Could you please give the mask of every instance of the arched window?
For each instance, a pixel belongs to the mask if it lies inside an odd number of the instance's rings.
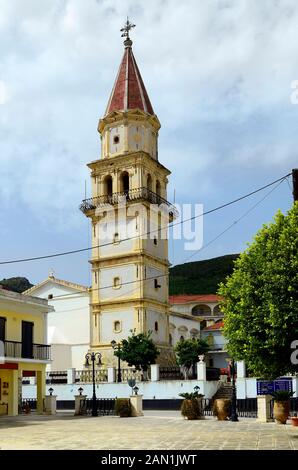
[[[213,310],[213,315],[216,316],[221,316],[223,315],[221,311],[220,312],[220,308],[219,305],[216,305]]]
[[[128,172],[122,172],[120,176],[120,192],[127,194],[128,194],[129,190],[129,176]]]
[[[152,189],[152,178],[150,174],[148,174],[147,177],[147,189],[151,191]]]
[[[211,310],[209,306],[207,305],[201,304],[193,307],[192,311],[192,315],[195,316],[211,316]]]
[[[158,332],[158,323],[159,322],[155,321],[155,332]]]
[[[114,324],[114,332],[120,332],[121,330],[121,322],[119,321],[115,321]]]
[[[159,180],[157,180],[156,183],[156,193],[159,197],[161,194],[161,186]]]
[[[180,341],[184,341],[184,336],[182,334],[180,337]]]
[[[173,338],[171,334],[169,334],[169,343],[172,347],[173,343]]]
[[[198,338],[199,336],[199,332],[198,330],[194,328],[195,329],[191,329],[190,332],[190,337],[194,339]]]
[[[109,196],[111,196],[113,191],[113,184],[111,175],[107,175],[104,180],[104,195]]]

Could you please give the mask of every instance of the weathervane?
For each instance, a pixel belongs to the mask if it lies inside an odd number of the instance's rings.
[[[120,30],[122,33],[121,37],[125,37],[127,41],[128,40],[130,39],[129,35],[129,31],[137,25],[130,23],[128,18],[127,16],[127,20],[123,28]]]

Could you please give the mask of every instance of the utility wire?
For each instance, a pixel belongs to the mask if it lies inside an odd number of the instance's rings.
[[[159,232],[165,229],[173,227],[177,225],[183,225],[183,223],[196,219],[205,215],[207,215],[236,203],[253,195],[283,180],[292,174],[288,172],[288,174],[276,180],[240,197],[236,199],[221,205],[197,215],[168,225],[145,233],[141,235],[140,234],[132,237],[128,237],[124,239],[120,240],[120,242],[123,242],[131,240],[150,235],[150,234]],[[4,261],[0,261],[0,265],[12,264],[17,263],[33,261],[52,258],[57,257],[80,253],[94,249],[112,245],[114,244],[114,240],[100,245],[62,252],[47,255]]]
[[[263,197],[236,220],[214,238],[205,245],[183,261],[180,263],[185,263],[198,253],[198,252],[203,250],[209,246],[223,235],[249,214],[251,212],[260,204],[274,191],[285,181],[287,177],[285,177],[273,188]],[[166,277],[170,274],[167,272],[166,274],[162,274],[153,276],[148,278],[143,278],[132,281],[125,282],[121,284],[121,287],[127,285],[145,281]],[[76,294],[76,293],[67,294],[63,294],[53,297],[53,300],[75,295],[86,292],[87,291],[80,291]],[[95,289],[90,288],[89,291],[90,292],[108,289],[114,287],[112,284],[107,286],[103,286]],[[137,287],[130,291],[124,294],[120,294],[120,297],[134,291]]]

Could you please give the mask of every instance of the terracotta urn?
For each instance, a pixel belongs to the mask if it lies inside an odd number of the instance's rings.
[[[297,426],[298,428],[298,417],[296,416],[295,416],[291,418],[291,422],[293,426]]]
[[[289,415],[290,409],[290,404],[289,400],[285,401],[279,401],[275,400],[274,402],[274,406],[273,410],[274,416],[275,419],[278,424],[286,424]]]
[[[230,414],[231,400],[226,398],[219,398],[221,399],[216,399],[214,402],[214,412],[217,417],[218,420],[226,420]]]

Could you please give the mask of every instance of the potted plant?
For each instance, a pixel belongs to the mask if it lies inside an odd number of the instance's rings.
[[[297,413],[293,413],[295,414],[291,417],[291,422],[293,426],[298,426],[298,420]]]
[[[178,395],[184,398],[181,408],[181,413],[186,419],[191,420],[203,419],[202,406],[202,399],[204,395],[198,393],[197,389],[195,392],[189,393],[183,393]]]
[[[294,394],[294,392],[291,392],[284,390],[280,391],[272,392],[272,396],[274,400],[274,405],[273,412],[274,418],[278,424],[286,424],[290,411],[290,399]]]
[[[132,412],[131,409],[131,404],[129,399],[127,398],[117,398],[115,402],[115,410],[116,414],[120,417],[131,417]]]
[[[213,406],[213,412],[217,419],[222,421],[227,419],[230,415],[231,407],[231,400],[227,398],[218,398],[220,399],[215,399]]]

